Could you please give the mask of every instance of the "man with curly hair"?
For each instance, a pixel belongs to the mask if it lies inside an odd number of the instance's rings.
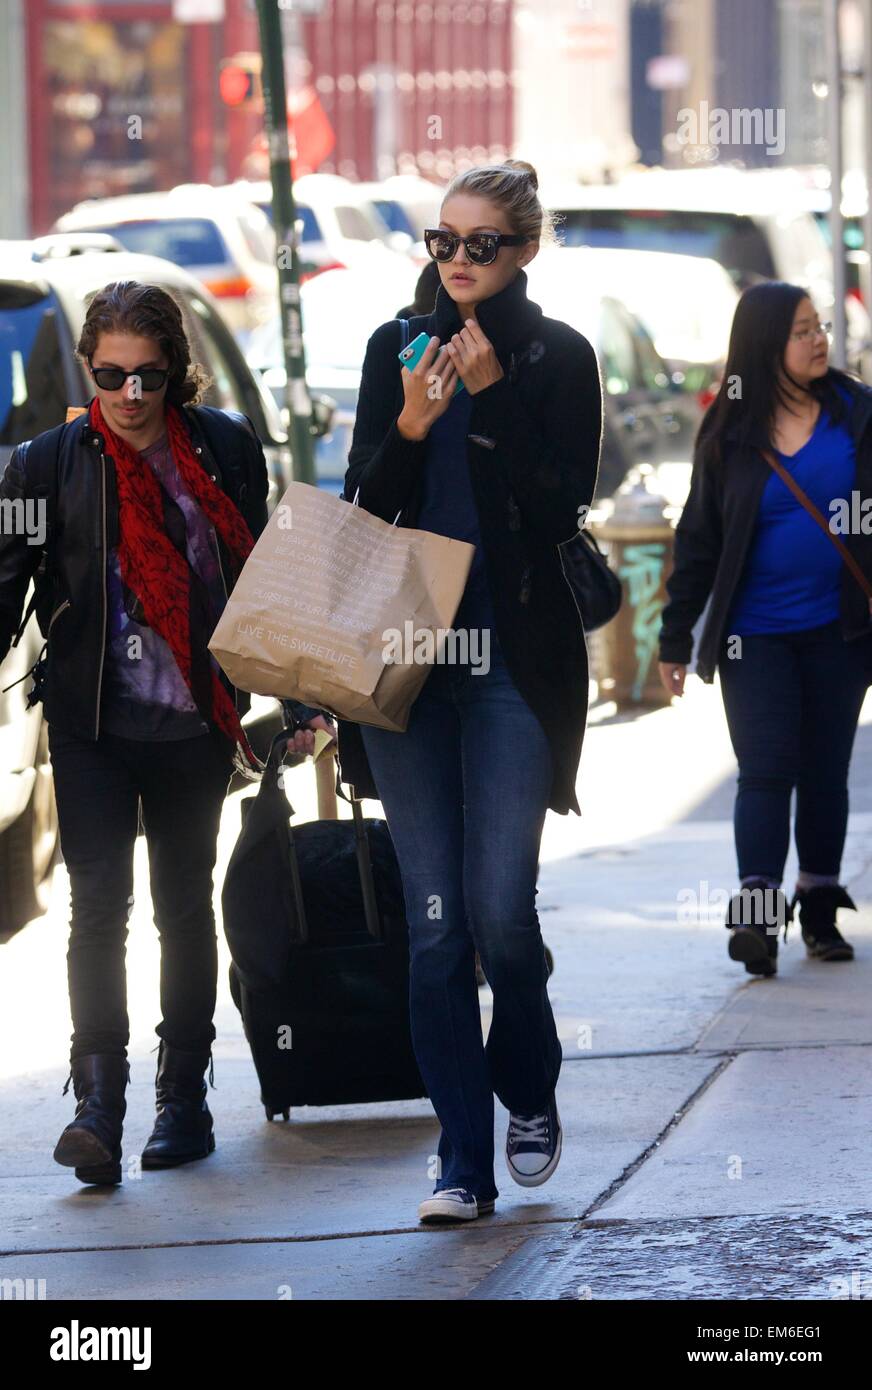
[[[119,1183],[128,1065],[125,953],[133,886],[134,847],[141,818],[147,844],[154,915],[162,946],[156,1123],[140,1157],[144,1168],[170,1167],[205,1157],[216,1147],[203,1076],[210,1062],[218,970],[212,879],[221,811],[235,759],[254,760],[240,721],[249,699],[232,687],[207,650],[210,635],[267,515],[268,471],[262,447],[249,417],[199,405],[206,379],[191,359],[179,306],[162,288],[126,281],[107,285],[90,303],[77,349],[95,385],[86,413],[16,448],[0,483],[0,497],[47,506],[50,532],[43,552],[19,534],[0,534],[0,662],[18,629],[30,580],[48,655],[35,669],[35,697],[44,699],[63,853],[70,877],[72,913],[67,960],[72,1021],[71,1074],[78,1106],[53,1155],[84,1183]],[[296,750],[310,752],[311,732],[297,734]]]

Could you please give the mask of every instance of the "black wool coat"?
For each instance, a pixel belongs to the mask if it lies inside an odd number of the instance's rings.
[[[473,396],[467,443],[467,456],[499,641],[513,682],[540,722],[550,745],[554,771],[548,806],[558,813],[580,812],[574,789],[588,703],[588,661],[578,610],[562,570],[556,545],[573,537],[594,495],[601,437],[602,399],[597,360],[589,342],[565,323],[547,317],[527,296],[527,276],[522,269],[508,286],[476,307],[478,322],[495,351],[505,376]],[[393,319],[380,326],[368,341],[343,496],[389,522],[414,528],[422,497],[429,441],[406,440],[395,425],[404,403],[400,361],[402,324]],[[357,795],[379,799],[358,726],[341,719],[338,724],[338,751],[342,780],[353,785]],[[434,313],[410,319],[409,342],[424,330],[444,343],[463,327],[456,304],[440,285]]]

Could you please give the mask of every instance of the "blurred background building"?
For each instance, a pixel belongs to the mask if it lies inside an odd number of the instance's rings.
[[[518,153],[535,161],[544,175],[595,181],[635,164],[676,166],[740,160],[745,167],[816,164],[825,159],[824,0],[421,0],[291,0],[283,11],[292,120],[297,142],[296,172],[338,173],[359,181],[414,171],[442,183],[462,166]],[[7,136],[0,151],[0,235],[40,234],[80,199],[169,188],[186,182],[219,184],[267,175],[256,66],[257,22],[251,0],[0,0],[5,47],[0,62],[0,98]],[[687,146],[677,139],[678,112],[704,102],[712,108],[779,107],[786,111],[786,147],[777,157],[760,145]],[[859,62],[859,0],[842,0],[846,164],[860,162],[863,118]]]
[[[4,157],[29,169],[29,188],[5,214],[27,219],[26,225],[0,228],[5,235],[39,234],[79,199],[165,189],[182,182],[226,183],[239,176],[260,177],[267,172],[257,85],[246,95],[243,81],[220,83],[222,65],[235,60],[241,72],[258,47],[256,15],[250,0],[110,0],[94,3],[57,0],[0,0],[3,30],[13,38],[2,75],[1,105],[23,107],[27,120]],[[512,0],[457,4],[384,3],[380,0],[304,0],[283,12],[299,173],[319,171],[365,180],[415,170],[441,179],[459,159],[505,158],[513,138],[512,55]]]

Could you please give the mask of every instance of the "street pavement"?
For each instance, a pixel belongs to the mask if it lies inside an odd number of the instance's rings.
[[[842,924],[858,950],[854,964],[808,962],[796,927],[791,927],[775,980],[752,980],[727,957],[722,898],[736,887],[730,818],[735,774],[718,692],[692,679],[682,703],[631,717],[594,705],[579,776],[580,817],[548,815],[537,896],[544,936],[556,958],[550,991],[565,1053],[557,1096],[565,1133],[562,1163],[546,1187],[524,1190],[510,1181],[502,1157],[507,1115],[496,1106],[498,1204],[494,1215],[462,1228],[419,1228],[416,1205],[433,1187],[427,1173],[439,1132],[428,1101],[293,1110],[289,1122],[266,1123],[248,1050],[227,987],[227,954],[222,937],[213,1108],[218,1149],[207,1161],[167,1172],[138,1172],[136,1160],[152,1121],[158,952],[150,915],[144,842],[137,845],[136,892],[128,950],[132,1076],[125,1133],[125,1181],[119,1189],[84,1189],[50,1157],[58,1134],[73,1113],[72,1090],[62,1098],[70,1026],[64,973],[68,888],[63,865],[56,870],[51,909],[3,947],[0,986],[0,1278],[44,1279],[46,1299],[593,1299],[821,1299],[872,1296],[872,1171],[867,1157],[872,1104],[872,777],[872,702],[866,703],[852,775],[852,814],[843,876],[861,909]],[[289,774],[289,794],[300,821],[315,815],[314,777],[307,763]],[[239,793],[224,808],[217,884],[239,828]],[[488,1022],[489,992],[482,990],[483,1021]]]

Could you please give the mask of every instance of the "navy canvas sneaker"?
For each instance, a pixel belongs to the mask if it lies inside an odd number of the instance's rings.
[[[560,1160],[562,1145],[562,1129],[556,1105],[556,1097],[552,1097],[551,1101],[545,1112],[534,1115],[511,1114],[506,1143],[506,1157],[508,1169],[514,1181],[523,1186],[537,1186],[547,1181],[555,1170]]]
[[[494,1211],[494,1200],[478,1202],[475,1196],[469,1189],[460,1187],[439,1190],[419,1205],[418,1215],[421,1222],[431,1224],[473,1220],[480,1216]]]

